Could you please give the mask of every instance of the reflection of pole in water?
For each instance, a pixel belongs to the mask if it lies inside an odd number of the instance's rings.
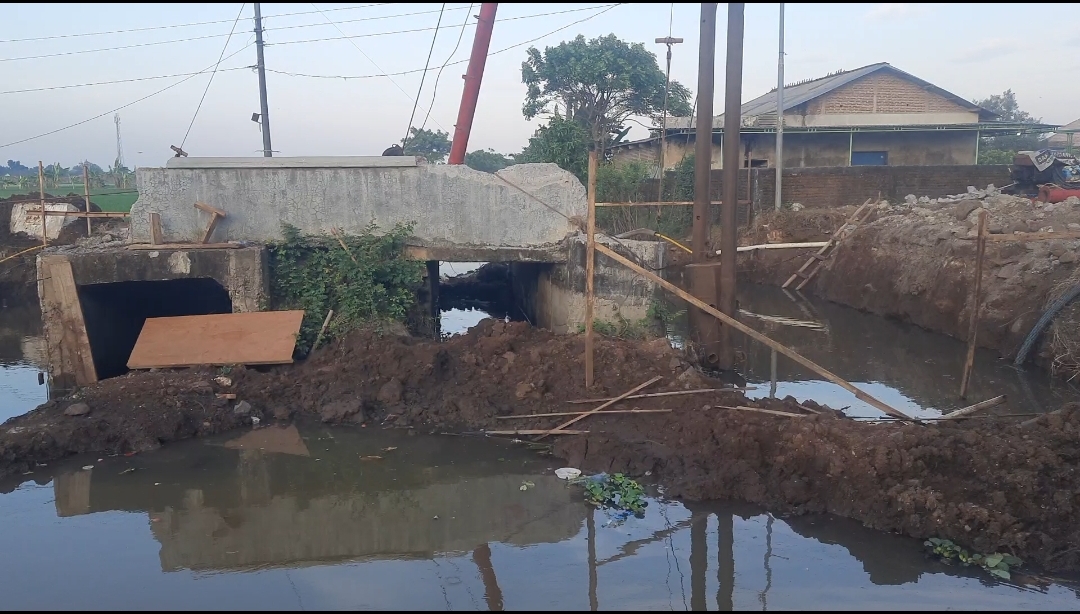
[[[491,559],[491,551],[489,545],[486,543],[474,549],[472,554],[473,560],[478,567],[485,590],[485,600],[490,611],[503,611],[503,596],[494,571]]]
[[[707,556],[707,534],[708,514],[695,511],[691,511],[691,548],[690,555],[691,577],[691,611],[702,611],[707,610],[706,599],[706,586]]]
[[[718,561],[718,574],[717,610],[722,611],[733,611],[733,595],[735,568],[733,550],[733,530],[734,514],[723,514],[717,513]]]
[[[764,560],[764,567],[766,574],[766,584],[764,589],[759,595],[759,599],[762,605],[762,611],[767,611],[767,594],[771,588],[772,580],[772,573],[770,564],[770,560],[772,555],[772,537],[774,518],[771,513],[767,513],[768,517],[766,525],[766,552]]]
[[[771,349],[770,362],[770,398],[775,398],[777,386],[777,353],[775,349]]]
[[[597,572],[595,540],[596,536],[595,527],[595,508],[591,506],[587,519],[587,533],[588,555],[589,577],[589,593],[590,611],[598,611],[597,586]]]

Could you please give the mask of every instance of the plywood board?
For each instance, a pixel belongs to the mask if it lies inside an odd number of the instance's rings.
[[[66,256],[42,256],[43,300],[46,313],[50,366],[54,375],[74,377],[76,385],[82,386],[98,381],[82,310],[70,263]]]
[[[304,314],[302,310],[279,311],[152,318],[146,320],[127,363],[129,369],[138,369],[240,364],[250,365],[291,363],[296,339]]]

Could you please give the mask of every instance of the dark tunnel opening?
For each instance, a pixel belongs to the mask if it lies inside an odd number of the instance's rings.
[[[78,291],[98,379],[120,376],[127,372],[127,363],[146,318],[232,313],[232,304],[228,292],[215,280],[208,278],[191,278],[163,281],[133,281],[79,286]]]

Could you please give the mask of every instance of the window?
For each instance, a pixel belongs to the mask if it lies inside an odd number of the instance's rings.
[[[886,151],[865,151],[857,152],[853,151],[851,154],[850,166],[878,165],[888,165],[888,155]]]

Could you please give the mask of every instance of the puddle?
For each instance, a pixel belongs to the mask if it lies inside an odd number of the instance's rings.
[[[868,530],[853,522],[823,516],[777,518],[749,505],[685,504],[651,498],[645,517],[612,526],[606,514],[585,504],[579,490],[552,475],[559,462],[533,455],[512,444],[471,438],[311,426],[264,429],[201,441],[188,441],[139,456],[76,460],[30,482],[0,488],[0,577],[6,578],[5,607],[13,609],[107,608],[348,609],[761,609],[906,608],[1077,608],[1078,595],[1064,586],[1025,587],[924,559],[919,541]]]
[[[996,414],[1039,413],[1057,409],[1066,402],[1080,400],[1080,387],[1052,380],[1046,372],[1031,368],[1016,368],[990,350],[977,350],[966,402],[958,398],[962,366],[966,352],[966,343],[915,326],[861,312],[851,308],[810,297],[793,295],[774,287],[744,284],[740,287],[739,302],[742,322],[760,331],[901,411],[917,417],[934,417],[964,406],[1005,394],[1006,403],[991,410]],[[776,358],[775,395],[782,398],[790,394],[799,400],[811,399],[834,408],[843,408],[851,416],[881,416],[879,411],[780,354]],[[736,333],[737,348],[747,356],[742,375],[757,389],[747,393],[751,398],[769,396],[772,379],[772,349]],[[672,327],[674,344],[679,344],[686,328],[684,305],[670,307],[678,315]]]

